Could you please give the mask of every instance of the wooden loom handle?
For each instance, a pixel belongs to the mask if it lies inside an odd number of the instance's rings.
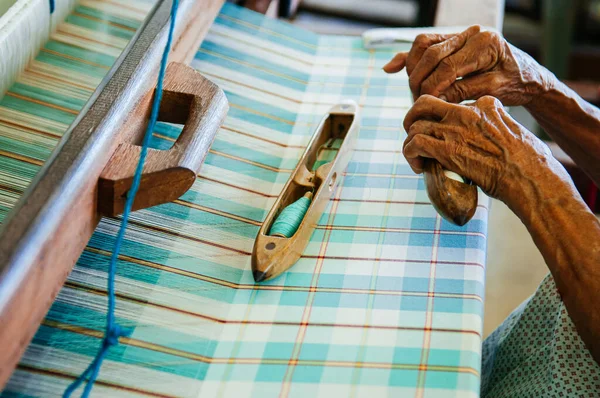
[[[159,112],[158,120],[171,123],[184,124],[181,134],[169,150],[148,149],[147,156],[139,189],[133,204],[133,210],[145,208],[175,200],[187,191],[192,185],[215,136],[228,110],[227,99],[221,89],[192,68],[184,64],[170,63],[166,72],[162,99]],[[127,193],[131,186],[142,147],[129,143],[121,143],[100,175],[98,186],[98,209],[101,214],[113,216],[123,212]],[[147,104],[153,95],[151,91],[133,113],[150,113]]]
[[[442,166],[438,161],[431,159],[426,159],[424,166],[424,180],[427,193],[434,207],[439,214],[448,221],[460,226],[465,224],[474,216],[477,206],[478,196],[477,187],[473,184],[461,182],[448,177],[445,172]]]

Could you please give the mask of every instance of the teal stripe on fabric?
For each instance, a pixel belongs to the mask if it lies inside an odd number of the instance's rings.
[[[231,121],[238,120],[274,130],[282,133],[289,134],[293,132],[295,127],[291,124],[283,121],[273,119],[267,114],[259,114],[243,109],[236,108],[234,103],[228,113],[229,120]]]
[[[140,26],[140,22],[135,20],[130,19],[98,10],[93,8],[81,5],[77,5],[74,10],[74,15],[80,14],[84,16],[90,17],[96,20],[124,26],[134,30],[136,30]]]
[[[293,125],[296,120],[297,116],[295,113],[285,110],[273,104],[269,104],[248,98],[228,91],[225,91],[229,102],[231,105],[240,107],[264,114],[268,115],[273,118],[281,119],[290,125]],[[324,116],[321,114],[319,120]]]
[[[342,184],[345,187],[370,188],[389,189],[391,180],[395,180],[392,189],[397,190],[401,189],[410,190],[424,190],[424,185],[422,179],[410,178],[412,177],[403,178],[403,176],[397,176],[391,177],[386,175],[380,176],[375,175],[371,176],[366,176],[346,175]]]
[[[21,141],[0,136],[0,148],[5,151],[9,151],[12,153],[44,161],[49,158],[51,152],[54,150],[57,140],[51,141],[45,145],[40,144],[34,145],[32,143],[25,141]]]
[[[149,266],[137,264],[126,260],[119,260],[117,272],[117,276],[121,280],[147,284],[150,286],[154,285],[160,281],[161,286],[177,291],[185,292],[198,297],[210,299],[220,302],[231,303],[236,292],[235,289],[188,276],[181,275],[175,272],[171,272],[155,269]],[[82,270],[93,270],[99,272],[104,272],[109,261],[109,257],[105,255],[91,252],[92,251],[84,251],[78,263],[78,267]],[[197,274],[200,267],[191,265],[188,267],[180,267],[176,268],[177,271],[181,270]],[[207,264],[206,267],[210,266],[214,267],[218,264]],[[95,287],[105,289],[104,285]],[[132,292],[124,291],[125,295]],[[233,281],[223,280],[228,283]]]
[[[108,68],[101,66],[66,58],[59,55],[44,52],[40,52],[36,58],[36,61],[45,63],[65,70],[66,71],[70,71],[100,79],[105,76],[108,71]]]
[[[276,168],[289,169],[294,169],[296,166],[299,158],[290,159],[288,158],[284,159],[267,153],[261,152],[247,148],[248,147],[239,146],[228,141],[219,140],[218,135],[210,149],[234,156],[246,159]]]
[[[202,47],[201,47],[195,56],[195,60],[208,62],[214,65],[215,69],[220,68],[224,68],[244,73],[265,81],[303,92],[306,88],[306,82],[292,79],[285,75],[278,74],[273,71],[265,70],[243,64],[234,59],[229,59],[222,56],[221,54],[209,52]]]
[[[1,204],[0,205],[0,224],[4,221],[10,211],[18,199],[19,198],[15,198],[8,206]],[[0,195],[0,203],[4,200]]]
[[[107,24],[106,22],[99,21],[88,18],[81,16],[72,14],[67,16],[66,21],[71,24],[84,28],[97,32],[103,32],[115,37],[118,37],[124,39],[131,39],[135,34],[135,30],[130,29],[126,29],[125,27]]]
[[[38,398],[38,397],[22,393],[18,392],[10,391],[2,391],[0,394],[1,397],[4,398]]]
[[[203,192],[195,192],[193,189],[186,192],[180,199],[190,202],[202,204],[204,206],[226,212],[238,216],[261,222],[265,219],[269,209],[262,209],[249,206],[245,204],[209,195]]]
[[[220,215],[214,214],[178,204],[171,203],[167,203],[159,207],[154,207],[147,209],[148,212],[153,213],[162,217],[168,217],[174,220],[180,220],[193,225],[202,225],[206,227],[211,227],[217,230],[223,230],[234,235],[254,239],[260,227],[240,221],[228,218]]]
[[[131,335],[132,338],[143,341],[150,341],[161,346],[183,351],[188,353],[212,357],[216,345],[215,341],[198,336],[184,333],[152,324],[148,324],[141,321],[136,316],[131,319],[117,316],[116,319],[120,325],[134,329]],[[104,312],[91,309],[61,301],[60,297],[55,302],[47,314],[46,319],[64,324],[68,324],[98,331],[103,331],[103,324],[98,320],[102,320]],[[71,294],[76,294],[77,290],[69,288]],[[140,306],[140,312],[144,308]]]
[[[219,134],[212,143],[211,150],[262,164],[274,168],[292,169],[296,167],[298,159],[283,158],[267,153],[252,149],[219,139]],[[181,127],[176,126],[165,123],[161,123],[155,130],[155,133],[166,136],[173,140],[177,139],[181,131]],[[152,148],[165,150],[170,148],[174,142],[160,137],[154,136],[151,145]]]
[[[78,112],[83,107],[86,102],[86,100],[76,98],[68,97],[63,94],[58,94],[51,91],[17,82],[11,86],[10,92],[16,94],[39,101],[42,101],[46,103]]]
[[[268,31],[261,30],[260,28],[252,25],[243,24],[236,20],[232,20],[223,14],[220,14],[215,20],[215,24],[234,29],[249,36],[272,43],[312,56],[315,52],[315,48],[302,42],[289,37],[290,36],[275,35]]]
[[[366,162],[350,161],[347,167],[347,173],[351,174],[356,173],[385,174],[408,175],[412,177],[414,174],[411,168],[406,164],[398,165],[394,163],[377,163],[376,161]]]
[[[401,229],[424,230],[432,231],[435,229],[436,219],[435,213],[428,217],[411,217],[371,215],[357,216],[356,213],[345,213],[342,211],[336,211],[334,220],[330,223],[331,213],[331,209],[327,207],[317,224],[322,225],[347,226]],[[481,220],[473,220],[464,226],[460,227],[445,221],[441,225],[440,230],[446,232],[451,232],[476,233],[485,234],[487,223]]]
[[[154,132],[163,135],[172,139],[176,140],[179,136],[183,127],[180,125],[172,124],[164,122],[157,122]]]
[[[147,244],[125,240],[123,246],[123,253],[128,256],[188,271],[237,283],[242,279],[243,270],[215,262],[208,261],[188,254],[179,253],[172,249],[170,250]],[[96,231],[89,242],[89,246],[97,249],[109,251],[114,240],[114,236],[109,235]],[[240,255],[231,251],[231,256]]]
[[[152,136],[149,144],[149,148],[161,150],[166,150],[170,149],[173,145],[172,141],[153,135],[155,136]]]
[[[4,156],[0,155],[0,180],[4,184],[10,184],[10,188],[15,188],[19,190],[24,190],[27,185],[22,185],[19,183],[23,182],[27,184],[32,180],[40,169],[40,166]],[[18,178],[8,178],[18,175]]]
[[[175,291],[189,292],[189,294],[207,298],[223,302],[231,302],[232,298],[235,293],[234,289],[207,282],[201,279],[183,275],[177,273],[153,268],[148,265],[142,265],[122,259],[119,263],[117,274],[119,278],[138,282],[153,285],[160,281],[162,287],[173,289]],[[80,259],[78,264],[82,269],[93,270],[101,272],[105,271],[110,258],[106,255],[88,251],[84,251]],[[174,268],[177,271],[185,271],[200,275],[201,267],[190,264],[187,268],[185,265]],[[161,259],[151,257],[155,263],[159,263]],[[217,266],[215,263],[206,265],[207,268]],[[146,255],[146,258],[141,258],[142,261],[150,261]],[[237,281],[224,280],[224,282],[230,282],[234,283]],[[97,286],[103,289],[104,286]]]
[[[271,62],[267,59],[253,56],[251,53],[243,52],[218,44],[216,44],[209,40],[204,40],[202,44],[201,49],[233,59],[244,64],[251,64],[254,68],[268,71],[278,75],[282,75],[287,78],[300,81],[306,84],[310,80],[310,75],[291,68]]]
[[[0,106],[2,106],[22,112],[66,124],[70,124],[75,118],[77,115],[67,111],[51,108],[45,105],[36,103],[29,99],[22,99],[10,95],[10,90],[0,101]]]
[[[155,351],[128,345],[121,344],[111,349],[106,355],[106,360],[119,362],[128,365],[133,365],[151,369],[156,371],[168,373],[185,377],[202,379],[207,372],[209,364]],[[32,343],[51,347],[75,354],[88,356],[91,358],[95,355],[100,339],[42,325],[36,334]]]
[[[112,66],[116,59],[116,57],[83,48],[53,40],[50,40],[44,46],[44,48],[70,57],[74,57],[78,59],[104,66],[108,69]]]
[[[290,47],[297,43],[305,52],[313,54],[316,53],[316,46],[319,42],[320,36],[306,30],[298,29],[288,24],[269,18],[265,18],[261,15],[243,8],[227,3],[225,3],[221,10],[221,17],[226,16],[235,19],[238,25],[249,26],[255,29],[250,32],[261,38],[274,36],[294,39],[287,42]],[[238,29],[243,30],[240,26]]]
[[[365,141],[368,140],[392,140],[399,141],[407,135],[403,130],[399,128],[395,130],[373,129],[362,129],[362,127],[359,131],[358,138]]]
[[[251,164],[217,155],[218,154],[208,153],[205,159],[205,164],[217,167],[237,173],[242,174],[268,182],[285,184],[290,174],[289,172],[279,172],[259,167]]]

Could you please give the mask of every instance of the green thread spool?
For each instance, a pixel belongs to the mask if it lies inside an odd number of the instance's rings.
[[[274,236],[288,238],[292,237],[298,229],[307,212],[311,202],[312,196],[312,192],[307,192],[304,196],[299,199],[285,208],[276,219],[271,227],[269,234],[270,236]]]

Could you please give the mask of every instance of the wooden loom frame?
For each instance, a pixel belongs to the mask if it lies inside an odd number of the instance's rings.
[[[172,0],[163,0],[158,2],[65,134],[53,153],[8,217],[0,230],[0,345],[0,390],[4,386],[103,215],[115,215],[122,211],[125,195],[131,183],[140,148],[134,144],[141,141],[147,122],[157,74],[168,33]],[[228,105],[221,89],[184,64],[190,62],[225,0],[180,0],[161,107],[158,120],[185,124],[182,134],[172,148],[166,151],[150,150],[133,209],[138,209],[173,200],[185,192],[191,185],[219,127],[227,113]]]

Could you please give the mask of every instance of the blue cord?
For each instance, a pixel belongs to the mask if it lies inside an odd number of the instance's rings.
[[[115,290],[114,286],[116,270],[116,265],[134,199],[140,184],[143,168],[149,145],[156,123],[162,95],[162,89],[167,62],[172,40],[178,4],[178,0],[173,0],[171,11],[169,32],[167,42],[162,56],[155,94],[152,105],[151,115],[143,141],[140,157],[134,176],[131,188],[128,192],[121,225],[116,239],[108,270],[108,304],[105,334],[101,345],[94,359],[86,369],[63,393],[63,398],[67,398],[88,378],[87,384],[81,397],[88,397],[99,372],[100,368],[109,348],[119,343],[119,337],[128,336],[132,331],[120,327],[115,321]]]
[[[52,14],[55,10],[55,0],[49,0],[50,14]]]

